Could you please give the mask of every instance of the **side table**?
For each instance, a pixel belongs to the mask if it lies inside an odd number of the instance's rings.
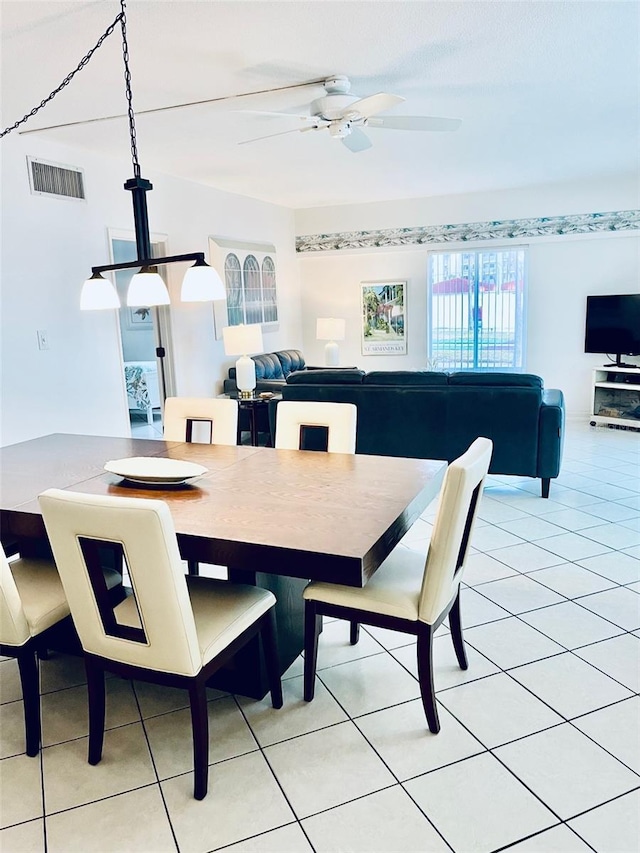
[[[268,430],[268,409],[270,401],[274,399],[282,399],[280,394],[271,393],[267,396],[260,396],[261,392],[254,393],[251,397],[239,397],[237,391],[223,396],[236,400],[239,408],[238,431],[237,443],[241,444],[241,413],[246,411],[249,421],[250,441],[252,446],[259,446],[260,421],[266,422]]]

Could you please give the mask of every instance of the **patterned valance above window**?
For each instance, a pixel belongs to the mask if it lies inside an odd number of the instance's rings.
[[[423,226],[369,231],[361,231],[301,236],[296,238],[296,251],[300,253],[394,246],[432,244],[488,240],[522,239],[543,236],[571,235],[612,231],[640,230],[640,210],[621,211],[523,219]]]

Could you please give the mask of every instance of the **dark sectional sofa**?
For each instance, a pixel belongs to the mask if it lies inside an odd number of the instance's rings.
[[[293,349],[255,355],[251,357],[256,367],[256,391],[268,391],[279,393],[284,385],[288,376],[293,372],[306,370],[306,366],[302,351]],[[237,392],[236,378],[236,370],[235,366],[228,369],[228,377],[223,384],[225,394]]]
[[[477,436],[487,436],[494,444],[490,473],[525,476],[542,479],[542,497],[548,497],[551,479],[559,476],[564,436],[565,407],[562,391],[555,389],[544,389],[540,376],[512,373],[446,373],[423,371],[395,371],[327,370],[317,369],[290,373],[281,389],[283,400],[311,400],[355,403],[358,409],[356,453],[443,459],[451,461],[464,452]],[[271,424],[273,432],[276,404],[275,400],[271,410]]]

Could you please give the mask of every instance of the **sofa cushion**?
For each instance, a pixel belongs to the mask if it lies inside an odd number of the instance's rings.
[[[543,381],[541,377],[536,375],[521,373],[508,373],[504,372],[498,373],[489,372],[485,373],[479,372],[457,372],[449,375],[449,385],[483,386],[508,387],[525,387],[543,389]]]
[[[436,372],[419,370],[399,371],[373,371],[366,374],[363,381],[364,385],[387,385],[420,386],[433,385],[446,386],[448,383],[448,374],[441,372]]]
[[[281,366],[283,375],[285,378],[292,372],[306,369],[305,368],[305,361],[301,351],[293,349],[278,351],[273,354],[279,359]]]
[[[281,362],[276,353],[266,353],[257,355],[251,357],[255,363],[256,375],[256,380],[269,379],[285,379],[282,367]]]
[[[366,372],[356,369],[337,369],[319,369],[299,371],[290,374],[287,378],[287,384],[312,385],[345,385],[362,384]]]
[[[475,438],[483,435],[495,442],[490,469],[490,473],[537,475],[539,413],[542,393],[539,389],[523,387],[458,386],[449,386],[447,427],[448,435],[449,461],[464,452]]]

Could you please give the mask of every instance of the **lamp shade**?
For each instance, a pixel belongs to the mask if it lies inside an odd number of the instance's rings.
[[[226,292],[224,284],[217,271],[203,261],[198,261],[187,270],[183,280],[181,294],[181,302],[202,302],[226,299]]]
[[[336,341],[345,339],[346,323],[345,319],[335,318],[317,318],[316,337],[319,340]]]
[[[165,283],[157,272],[157,266],[144,267],[133,276],[129,285],[127,296],[127,305],[131,307],[144,307],[170,304],[169,294]]]
[[[80,301],[80,310],[93,310],[116,309],[120,308],[120,301],[116,290],[112,283],[108,280],[103,278],[99,273],[94,273],[91,277],[85,281],[82,287]]]
[[[225,353],[228,355],[247,355],[263,352],[262,327],[258,324],[246,325],[242,324],[234,326],[228,326],[223,328],[223,337]]]

